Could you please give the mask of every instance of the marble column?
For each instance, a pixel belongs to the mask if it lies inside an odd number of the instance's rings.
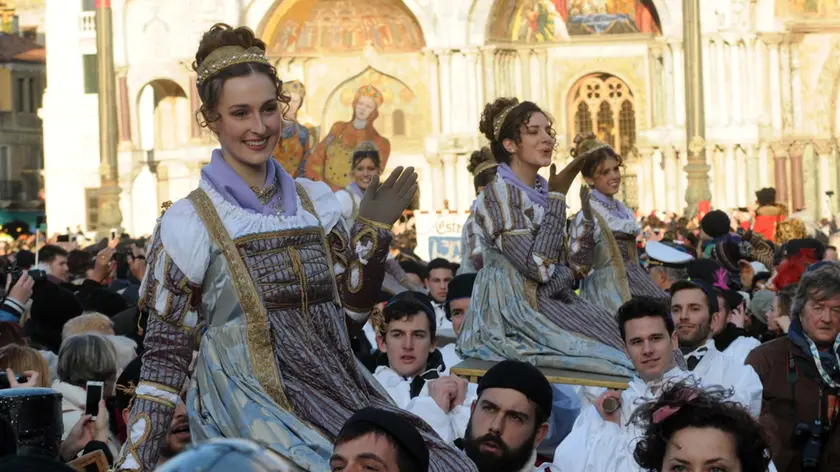
[[[438,56],[434,51],[427,49],[424,53],[428,66],[429,72],[429,86],[431,102],[432,132],[433,135],[441,132],[441,90],[439,76]]]
[[[777,201],[790,207],[790,201],[788,193],[787,166],[787,158],[788,146],[777,142],[770,144],[774,159],[774,167],[775,185]]]
[[[530,94],[531,98],[535,103],[541,104],[546,107],[547,105],[542,93],[542,85],[544,81],[540,73],[540,68],[538,56],[536,51],[530,50],[528,53],[529,75]]]
[[[119,148],[123,150],[131,148],[131,122],[130,118],[131,112],[130,102],[128,94],[127,78],[125,70],[119,70],[117,78],[118,106],[118,122]]]
[[[740,69],[742,64],[739,52],[739,45],[737,41],[733,40],[727,43],[729,65],[729,72],[731,76],[730,85],[731,96],[729,101],[731,108],[731,118],[730,122],[734,124],[742,124],[742,113],[745,108],[742,99],[741,78]]]
[[[772,152],[769,145],[766,141],[760,142],[758,153],[758,188],[763,188],[775,185],[775,180],[771,184],[771,168],[772,164],[770,156],[771,152]]]
[[[483,104],[480,104],[481,91],[479,84],[481,79],[477,75],[476,65],[477,51],[473,50],[463,50],[465,63],[466,85],[464,92],[466,99],[463,104],[466,108],[465,119],[465,131],[476,129]]]
[[[493,47],[487,47],[481,50],[481,69],[484,86],[484,96],[482,100],[482,108],[484,104],[493,100],[497,97],[496,85],[497,75],[497,69],[495,57],[496,53],[496,49]]]
[[[736,158],[735,145],[731,144],[727,144],[725,147],[724,153],[725,185],[726,208],[732,208],[736,207],[738,188],[738,178]]]
[[[450,153],[445,153],[442,157],[443,170],[445,189],[444,200],[448,203],[444,206],[453,211],[457,210],[458,200],[456,169],[455,167],[457,159],[457,155]]]
[[[754,72],[753,91],[754,101],[754,107],[757,113],[756,119],[759,125],[770,125],[772,121],[772,117],[770,105],[771,101],[769,92],[768,77],[768,57],[769,53],[766,43],[760,38],[755,38],[753,42],[753,56],[754,60],[752,69]]]
[[[664,152],[663,156],[664,164],[666,196],[666,205],[661,209],[676,212],[680,212],[682,208],[680,186],[680,178],[679,165],[674,147],[670,145],[664,147]]]
[[[686,117],[685,102],[686,98],[685,93],[684,62],[684,56],[681,42],[672,40],[669,44],[673,60],[673,81],[672,85],[674,93],[674,101],[673,106],[676,119],[673,123],[679,126],[684,126]]]
[[[652,204],[652,208],[658,210],[667,210],[667,195],[666,191],[667,175],[665,171],[664,153],[659,147],[653,150],[650,158],[652,169],[653,194],[654,200]]]
[[[514,75],[515,94],[517,97],[524,98],[530,94],[526,94],[529,85],[524,76],[527,72],[527,65],[523,64],[523,50],[517,50],[513,52],[511,59],[511,64]]]
[[[790,44],[786,38],[780,46],[781,87],[782,113],[782,128],[783,132],[788,132],[793,131],[792,85],[791,63],[790,60]]]
[[[746,205],[751,205],[754,200],[754,192],[760,188],[761,183],[759,178],[761,170],[760,170],[758,153],[756,151],[756,147],[753,143],[746,146],[746,175],[747,179],[746,200]]]
[[[475,87],[469,88],[470,74],[468,70],[466,59],[463,51],[454,51],[452,55],[450,78],[450,85],[452,88],[450,94],[451,105],[450,108],[450,115],[451,123],[450,132],[461,133],[475,129],[476,120],[470,120],[470,94],[475,92]]]
[[[828,155],[830,152],[830,147],[825,145],[824,141],[818,140],[811,143],[810,163],[810,167],[813,174],[805,182],[813,182],[813,185],[809,185],[808,189],[812,196],[815,205],[809,209],[818,219],[823,217],[830,216],[829,201],[825,193],[830,187],[831,174],[829,170],[829,162]]]
[[[443,210],[446,190],[444,181],[443,160],[437,152],[429,153],[427,152],[426,158],[430,167],[432,186],[431,184],[432,195],[433,211],[439,211]]]
[[[705,92],[703,99],[706,119],[707,124],[714,125],[718,123],[719,119],[719,113],[714,92],[717,83],[715,78],[716,66],[715,56],[716,58],[715,40],[703,38],[702,41],[703,72],[702,76],[703,88]]]
[[[665,126],[672,126],[676,124],[676,116],[674,92],[674,70],[675,72],[674,56],[671,43],[666,43],[663,48],[664,76],[664,88]]]
[[[731,123],[731,115],[730,110],[732,103],[728,96],[729,87],[727,81],[727,68],[726,53],[727,45],[723,38],[718,38],[716,42],[716,63],[717,67],[716,74],[716,83],[715,92],[717,96],[717,105],[719,109],[719,124],[724,125]]]
[[[443,50],[438,53],[440,72],[440,92],[441,114],[441,133],[452,133],[452,77],[451,73],[452,55],[452,50]]]
[[[805,206],[804,189],[803,161],[802,160],[805,147],[802,142],[796,141],[791,144],[789,148],[790,166],[790,180],[792,192],[791,198],[792,202],[792,210],[795,211]]]
[[[475,118],[474,123],[478,123],[482,111],[487,100],[483,64],[483,59],[480,51],[474,49],[467,52],[468,63],[472,64],[469,73],[473,75],[476,90],[471,93],[474,101],[474,114]]]
[[[553,104],[553,100],[551,96],[551,88],[548,73],[549,68],[548,63],[549,61],[547,49],[540,49],[536,51],[537,53],[539,68],[539,79],[540,91],[544,101],[541,105],[551,108]]]
[[[781,134],[783,125],[782,108],[782,97],[780,77],[781,71],[779,44],[779,38],[775,37],[768,37],[769,57],[769,66],[768,70],[769,82],[769,96],[772,128],[777,135]]]
[[[735,207],[744,207],[748,205],[748,193],[751,187],[747,184],[748,180],[747,163],[747,157],[744,148],[740,145],[735,146],[734,154],[736,169],[736,174],[735,183],[737,194],[736,203]]]
[[[803,118],[802,109],[803,104],[802,97],[802,80],[800,70],[800,64],[799,43],[789,45],[790,49],[791,89],[792,98],[791,102],[793,125],[793,129],[800,130],[803,124],[802,122]]]

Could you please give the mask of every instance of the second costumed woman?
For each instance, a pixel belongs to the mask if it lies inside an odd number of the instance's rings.
[[[500,98],[485,107],[479,129],[490,141],[493,154],[499,164],[496,179],[482,191],[475,205],[474,232],[482,248],[483,268],[478,273],[471,303],[458,343],[463,356],[492,360],[517,359],[541,366],[617,375],[630,375],[633,366],[624,354],[617,324],[612,313],[575,295],[573,289],[574,275],[566,263],[566,206],[565,195],[584,163],[584,157],[578,157],[558,173],[551,163],[555,145],[554,131],[550,117],[532,102],[520,102],[514,98]],[[547,180],[538,175],[538,169],[551,165],[550,176]],[[584,247],[594,247],[594,234],[590,229],[588,243]]]

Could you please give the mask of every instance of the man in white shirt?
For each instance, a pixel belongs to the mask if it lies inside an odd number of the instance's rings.
[[[641,404],[656,399],[666,383],[677,382],[689,376],[676,365],[674,353],[678,348],[678,338],[667,305],[661,301],[650,297],[635,297],[620,307],[617,318],[626,353],[633,363],[637,374],[623,392],[603,389],[601,394],[594,403],[583,411],[576,421],[572,431],[556,449],[553,463],[554,467],[564,472],[583,472],[632,471],[640,470],[633,457],[636,441],[641,432],[635,424],[627,424],[633,413]],[[609,402],[618,409],[610,408]]]
[[[453,376],[443,375],[440,366],[440,354],[436,352],[435,338],[436,334],[435,315],[429,297],[421,293],[408,291],[397,295],[391,299],[382,311],[384,322],[382,332],[377,334],[377,341],[380,351],[387,355],[388,365],[378,367],[373,375],[399,407],[413,413],[428,422],[445,441],[452,441],[459,436],[455,431],[462,431],[468,415],[466,399],[471,392],[467,380]]]
[[[451,322],[456,340],[460,332],[464,317],[469,307],[474,283],[477,275],[476,273],[460,274],[449,281],[445,306],[446,319]],[[444,374],[448,374],[450,369],[461,362],[462,359],[456,350],[456,343],[450,343],[440,348],[445,367]]]
[[[717,297],[712,287],[703,281],[693,279],[689,281],[681,281],[673,285],[671,291],[671,314],[675,323],[679,346],[685,358],[688,369],[695,377],[707,385],[719,385],[733,390],[733,400],[747,407],[756,418],[761,408],[762,385],[756,373],[751,367],[724,355],[715,348],[712,326],[721,315]]]
[[[537,448],[548,432],[549,426],[547,422],[552,408],[552,388],[545,376],[534,366],[520,361],[507,360],[498,363],[487,371],[478,384],[477,398],[472,404],[471,413],[464,437],[456,443],[475,464],[480,472],[534,472]]]
[[[720,307],[725,310],[726,315],[719,317],[719,321],[713,328],[714,334],[713,338],[716,348],[724,354],[740,363],[744,363],[745,359],[752,350],[760,345],[760,340],[750,336],[744,328],[746,316],[746,300],[739,291],[728,290],[718,293],[718,302]]]
[[[435,310],[437,326],[437,331],[440,336],[455,337],[451,321],[446,319],[445,304],[447,299],[448,287],[449,282],[453,279],[454,275],[452,264],[444,258],[436,258],[429,262],[426,268],[428,272],[425,281],[424,281]]]

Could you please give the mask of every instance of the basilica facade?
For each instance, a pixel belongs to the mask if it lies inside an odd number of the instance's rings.
[[[415,216],[419,256],[458,259],[460,230],[475,196],[466,166],[471,152],[484,144],[477,127],[484,104],[502,95],[534,101],[553,115],[558,138],[557,163],[566,162],[574,135],[591,130],[622,152],[626,163],[622,194],[627,205],[646,215],[653,211],[683,211],[685,206],[686,116],[682,0],[113,0],[121,201],[124,229],[134,234],[150,233],[163,202],[183,198],[195,186],[216,142],[194,119],[199,102],[190,65],[202,32],[217,22],[249,26],[267,43],[269,56],[284,81],[298,80],[305,89],[297,115],[313,148],[339,123],[355,119],[354,106],[359,91],[376,89],[376,113],[370,124],[389,146],[388,168],[412,165],[418,169],[421,190]],[[779,201],[819,218],[836,213],[840,166],[836,164],[839,111],[837,100],[840,71],[840,7],[835,0],[701,0],[700,5],[706,146],[712,206],[725,209],[751,206],[758,188],[776,186]],[[43,103],[47,215],[51,228],[82,226],[94,231],[99,177],[95,27],[92,0],[47,2],[47,88]],[[568,196],[572,209],[578,209],[576,185]]]

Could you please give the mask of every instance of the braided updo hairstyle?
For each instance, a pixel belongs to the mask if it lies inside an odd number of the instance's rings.
[[[639,407],[629,421],[639,423],[645,430],[637,444],[634,453],[635,460],[644,471],[661,472],[668,445],[676,433],[687,428],[712,428],[729,434],[736,443],[735,450],[741,464],[741,472],[766,472],[771,459],[767,439],[760,425],[742,405],[726,400],[732,392],[721,387],[702,388],[690,381],[684,381],[667,387],[658,399]]]
[[[284,104],[288,103],[290,99],[288,95],[282,93],[282,81],[278,78],[276,69],[272,66],[255,62],[247,62],[229,66],[220,71],[202,83],[198,88],[198,92],[202,105],[195,116],[200,126],[207,127],[209,123],[219,120],[221,116],[216,109],[225,81],[234,77],[241,77],[259,73],[264,74],[270,78],[275,84],[278,101]],[[239,46],[247,50],[252,47],[256,47],[265,52],[267,47],[264,42],[256,37],[253,31],[246,27],[240,27],[234,28],[226,23],[217,23],[204,33],[195,56],[195,60],[192,64],[192,69],[197,72],[203,61],[216,49],[226,46]]]
[[[476,175],[475,170],[481,164],[489,162],[495,162],[491,151],[489,147],[485,146],[480,150],[475,151],[471,154],[469,163],[467,167],[468,172],[474,175],[474,186],[478,194],[479,189],[488,185],[495,179],[497,167],[493,166],[481,171],[481,172]]]
[[[529,101],[519,102],[518,98],[500,97],[493,102],[486,104],[482,114],[478,130],[490,141],[490,147],[493,156],[498,163],[510,164],[512,156],[503,146],[504,140],[510,139],[517,143],[521,143],[521,130],[527,124],[534,113],[543,113],[552,126],[554,122],[553,118],[534,103]],[[515,106],[504,119],[499,134],[499,139],[496,139],[494,128],[495,119],[509,106]],[[552,128],[551,134],[555,133]]]

